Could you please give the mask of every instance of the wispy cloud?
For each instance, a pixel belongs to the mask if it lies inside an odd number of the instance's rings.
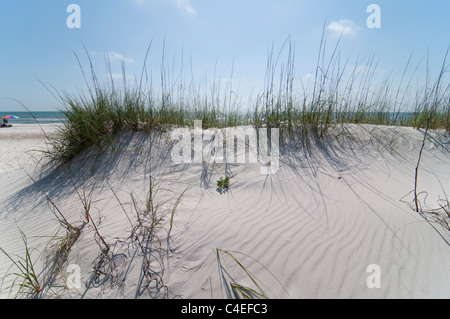
[[[313,81],[315,76],[314,73],[310,73],[312,72],[308,73],[307,73],[301,76],[301,79],[303,83],[310,83],[308,82]]]
[[[359,29],[359,28],[356,24],[356,23],[351,20],[343,19],[338,20],[340,21],[333,21],[328,25],[327,29],[337,36],[347,36],[352,37],[356,35]]]
[[[176,2],[177,6],[183,10],[187,13],[191,15],[197,15],[197,13],[195,9],[192,5],[190,0],[176,0]]]
[[[107,52],[107,56],[109,57],[110,61],[122,61],[128,63],[132,63],[135,61],[131,58],[128,58],[123,55],[113,51],[111,52]]]
[[[111,79],[114,81],[118,80],[122,81],[126,80],[125,81],[129,83],[134,83],[136,82],[136,78],[130,75],[128,75],[121,73],[109,73],[104,75],[106,79]]]
[[[176,7],[180,9],[184,12],[188,14],[188,15],[195,16],[197,15],[197,12],[193,5],[192,6],[191,0],[168,0],[170,1],[164,0],[167,2],[165,3],[170,3],[171,5]],[[152,1],[150,0],[130,0],[133,2],[137,5],[139,6],[150,3]]]
[[[104,53],[96,52],[97,51],[92,51],[89,53],[93,56],[101,55],[103,54],[108,58],[110,62],[118,61],[122,61],[126,63],[133,63],[135,59],[126,57],[125,56],[119,53],[112,51]]]

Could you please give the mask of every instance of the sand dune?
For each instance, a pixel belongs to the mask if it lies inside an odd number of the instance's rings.
[[[70,222],[80,226],[84,219],[79,194],[92,200],[91,213],[99,232],[110,247],[107,259],[101,257],[102,244],[91,222],[85,225],[81,235],[71,249],[67,263],[79,266],[82,285],[77,289],[65,289],[65,269],[55,276],[52,289],[44,290],[42,297],[83,298],[233,298],[232,282],[274,298],[449,298],[450,231],[413,211],[414,172],[424,132],[408,128],[364,125],[348,125],[330,132],[330,137],[304,148],[287,140],[281,156],[279,172],[272,175],[260,175],[260,164],[174,164],[170,157],[171,143],[166,136],[154,137],[141,133],[125,133],[118,138],[114,148],[98,158],[88,153],[74,160],[70,167],[70,176],[65,169],[35,170],[35,163],[24,156],[27,150],[46,146],[35,125],[17,127],[14,134],[0,134],[1,148],[10,150],[1,154],[0,169],[4,176],[1,182],[0,246],[13,255],[24,254],[19,229],[26,234],[38,268],[43,278],[50,271],[41,255],[49,241],[48,237],[56,232],[63,233],[42,191],[49,195]],[[426,144],[419,172],[420,201],[425,212],[438,208],[438,201],[450,193],[450,139],[447,132],[432,132]],[[139,222],[150,223],[146,217],[150,174],[155,184],[153,198],[157,204],[158,225],[153,230],[154,242],[146,242],[152,273],[145,273],[145,259],[135,238],[140,236]],[[369,265],[379,265],[380,288],[370,288],[367,282],[372,274]],[[231,177],[231,188],[222,194],[215,183],[226,171]],[[0,277],[7,272],[10,262],[1,255]],[[171,211],[182,193],[173,218],[172,230],[170,226]],[[40,189],[35,186],[25,171],[38,181]],[[3,283],[6,288],[13,278],[9,277]],[[3,290],[1,296],[8,297],[8,291]]]

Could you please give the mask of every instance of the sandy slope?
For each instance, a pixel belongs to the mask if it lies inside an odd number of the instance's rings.
[[[307,148],[290,144],[282,155],[279,171],[273,175],[260,175],[260,164],[213,164],[174,164],[170,156],[171,146],[166,136],[152,139],[146,134],[122,134],[113,150],[96,159],[89,154],[75,160],[70,169],[70,177],[64,168],[39,175],[30,164],[25,166],[68,219],[76,225],[83,223],[83,209],[79,196],[92,199],[91,213],[100,233],[111,248],[106,259],[101,257],[100,249],[102,245],[91,223],[86,224],[80,237],[70,252],[68,263],[79,265],[82,285],[79,289],[64,289],[66,271],[59,272],[52,289],[44,292],[43,297],[86,298],[159,298],[180,296],[184,298],[233,298],[230,283],[234,282],[259,291],[257,286],[232,257],[236,258],[270,298],[449,298],[450,233],[437,224],[428,222],[413,210],[414,170],[424,132],[406,128],[348,125],[345,130],[338,128],[333,136]],[[24,254],[18,227],[30,238],[30,246],[36,248],[37,269],[44,269],[43,260],[37,257],[49,240],[46,236],[53,235],[58,228],[55,216],[42,193],[30,180],[21,168],[7,174],[1,182],[0,246],[13,254]],[[419,180],[420,200],[426,211],[438,207],[438,199],[450,194],[450,138],[446,132],[434,132],[426,145],[421,164]],[[153,198],[159,204],[156,214],[161,219],[154,233],[157,239],[148,247],[152,273],[144,276],[144,259],[136,238],[141,236],[137,215],[141,216],[144,224],[150,173],[159,188]],[[10,158],[21,158],[26,147],[38,145],[26,133],[23,138],[16,138],[17,149],[2,157],[1,165],[5,170],[10,164]],[[369,277],[368,265],[379,264],[381,288],[369,288],[366,281]],[[223,193],[217,192],[216,181],[225,174],[225,168],[232,177],[230,191]],[[177,199],[186,189],[174,215],[173,226],[169,233],[170,214]],[[0,274],[5,274],[10,263],[1,255]]]

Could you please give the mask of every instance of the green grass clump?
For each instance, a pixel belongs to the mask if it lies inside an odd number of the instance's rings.
[[[413,74],[405,87],[405,78],[411,58],[406,65],[398,87],[394,88],[390,78],[380,83],[374,81],[376,66],[373,56],[363,59],[358,58],[352,67],[341,61],[337,43],[330,57],[326,61],[325,40],[322,36],[314,77],[306,84],[296,77],[294,70],[295,49],[288,40],[276,56],[272,50],[268,57],[263,91],[257,95],[256,99],[243,106],[231,83],[227,84],[225,92],[221,87],[220,80],[214,80],[211,85],[195,85],[192,80],[189,84],[184,83],[183,64],[177,78],[173,76],[175,70],[165,70],[164,57],[161,71],[161,90],[155,90],[146,75],[145,62],[140,80],[133,85],[129,85],[123,65],[123,83],[118,85],[111,74],[109,82],[100,83],[90,60],[91,82],[85,78],[89,92],[86,96],[56,93],[63,105],[66,120],[60,131],[59,137],[54,140],[50,157],[65,164],[90,147],[101,152],[109,145],[117,134],[126,130],[137,131],[149,131],[162,130],[175,126],[192,128],[195,120],[202,120],[203,129],[251,125],[255,127],[279,128],[281,136],[295,138],[305,145],[312,138],[324,138],[330,127],[347,123],[408,126],[420,129],[428,125],[430,129],[450,129],[450,87],[444,78],[447,72],[446,53],[441,70],[435,82],[430,81],[427,73],[425,87],[412,91]]]
[[[225,191],[229,189],[230,185],[229,180],[230,182],[230,178],[228,176],[224,178],[222,176],[217,182],[217,186],[220,190]]]

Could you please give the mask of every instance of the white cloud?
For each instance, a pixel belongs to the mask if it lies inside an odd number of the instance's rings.
[[[123,55],[113,51],[104,53],[102,53],[94,51],[89,51],[90,55],[95,56],[99,55],[99,56],[104,54],[104,56],[108,58],[110,62],[118,61],[122,61],[126,63],[132,63],[135,61],[131,58],[128,58]]]
[[[122,61],[126,63],[132,63],[135,61],[131,58],[128,58],[121,54],[117,53],[113,51],[111,52],[107,52],[107,56],[111,62],[116,61]]]
[[[177,5],[186,12],[191,15],[196,15],[197,13],[195,9],[192,5],[190,0],[176,0]]]
[[[330,31],[337,36],[348,36],[352,37],[356,35],[359,29],[359,28],[352,20],[342,19],[338,20],[340,21],[334,21],[329,24],[327,28]]]
[[[196,10],[193,6],[191,2],[191,0],[168,0],[170,1],[164,0],[160,0],[160,2],[165,2],[165,3],[169,2],[172,5],[177,7],[186,13],[190,15],[194,16],[198,15]],[[136,4],[136,5],[141,6],[150,2],[150,0],[130,0]]]
[[[302,81],[304,82],[308,82],[314,79],[315,75],[316,74],[314,74],[310,72],[311,73],[307,73],[301,76]]]
[[[122,81],[125,79],[126,82],[131,83],[135,82],[136,80],[136,78],[130,75],[126,75],[125,73],[125,78],[123,74],[124,73],[108,73],[110,74],[105,74],[105,78],[110,79],[112,78],[113,81],[119,80]]]

